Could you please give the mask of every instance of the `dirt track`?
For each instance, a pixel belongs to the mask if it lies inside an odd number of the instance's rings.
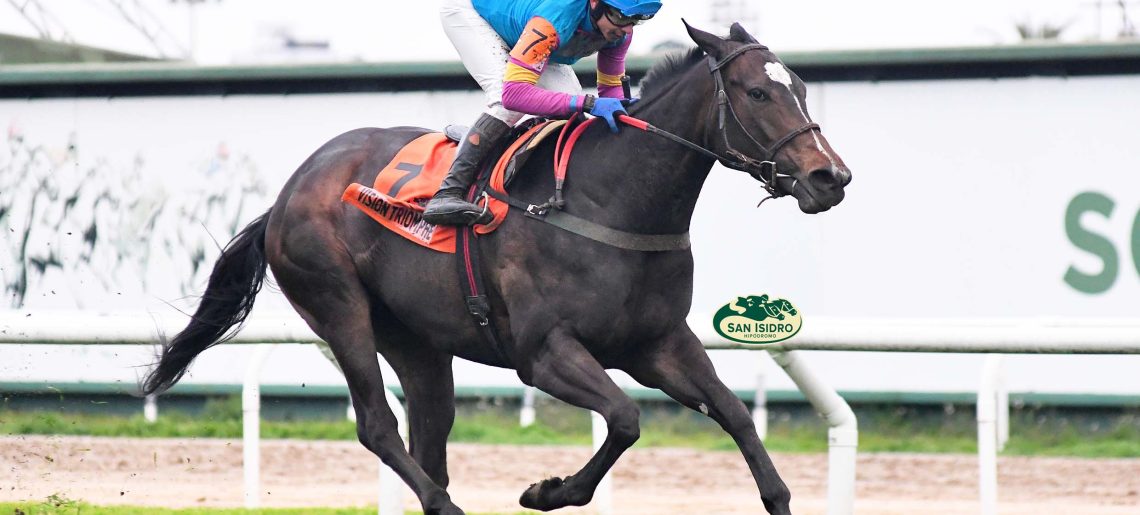
[[[42,500],[53,493],[98,504],[125,504],[173,507],[242,505],[241,441],[198,439],[144,439],[28,436],[0,438],[0,501]],[[625,514],[728,514],[763,513],[761,502],[742,458],[734,452],[702,452],[683,449],[632,450],[615,467],[615,512]],[[999,459],[999,497],[1002,514],[1140,514],[1140,459],[1006,458]],[[268,506],[346,506],[375,504],[377,492],[377,460],[354,442],[265,441],[262,448],[262,504]],[[977,512],[977,460],[970,455],[861,454],[858,463],[857,512],[861,514],[972,514]],[[589,450],[573,447],[498,446],[456,444],[450,445],[451,494],[468,512],[521,511],[515,500],[527,485],[545,476],[569,474],[587,461]],[[826,492],[826,455],[777,454],[772,456],[793,494],[794,513],[824,513]],[[420,508],[409,494],[407,508]],[[559,512],[589,513],[587,508]]]

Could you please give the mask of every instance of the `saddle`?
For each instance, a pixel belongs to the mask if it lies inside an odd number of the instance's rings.
[[[379,171],[371,187],[353,182],[342,195],[342,200],[356,207],[388,229],[413,242],[439,252],[455,253],[457,228],[453,226],[437,226],[423,221],[422,213],[426,204],[437,190],[453,161],[459,143],[467,132],[465,127],[449,126],[442,132],[432,132],[422,135],[401,148],[389,163]],[[477,183],[485,184],[486,193],[479,201],[494,214],[493,222],[472,228],[478,234],[488,234],[500,226],[509,212],[509,205],[506,201],[506,187],[541,143],[566,125],[567,120],[535,120],[516,129],[516,137],[498,159],[485,164]]]

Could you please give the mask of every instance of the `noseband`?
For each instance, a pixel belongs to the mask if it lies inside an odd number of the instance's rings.
[[[726,167],[746,172],[762,183],[772,198],[784,196],[776,187],[776,178],[780,173],[774,160],[776,155],[784,146],[802,133],[820,129],[818,124],[810,121],[788,133],[774,142],[770,148],[763,145],[746,129],[733,108],[726,91],[721,70],[732,60],[746,52],[753,50],[768,50],[766,46],[756,43],[740,46],[718,61],[709,56],[708,63],[716,85],[717,113],[717,128],[721,135],[726,154],[733,159],[720,156],[716,156],[719,162]],[[755,159],[733,148],[728,139],[726,123],[726,113],[731,115],[737,126],[752,143],[763,151],[763,159]],[[766,170],[768,177],[763,177]]]

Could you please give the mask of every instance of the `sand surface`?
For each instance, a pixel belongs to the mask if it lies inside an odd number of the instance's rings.
[[[168,507],[243,505],[242,445],[240,440],[204,439],[152,439],[20,436],[0,438],[0,501],[42,500],[53,494],[97,504],[123,504]],[[614,468],[614,509],[619,514],[729,514],[764,513],[761,501],[742,457],[737,452],[712,452],[683,449],[648,449],[629,451]],[[1140,514],[1140,459],[1092,459],[999,457],[999,512],[1005,514]],[[262,442],[262,505],[286,507],[376,505],[378,460],[356,442],[270,440]],[[892,454],[861,453],[857,461],[857,514],[973,514],[978,512],[977,459],[972,455]],[[449,454],[452,498],[468,512],[519,511],[517,497],[529,484],[546,476],[571,474],[587,461],[590,449],[578,447],[451,444]],[[826,454],[773,454],[773,460],[793,494],[793,511],[801,515],[826,512]],[[592,513],[590,506],[557,513]],[[406,508],[419,509],[418,503],[408,494]]]

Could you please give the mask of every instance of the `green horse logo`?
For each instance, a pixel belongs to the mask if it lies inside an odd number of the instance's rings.
[[[793,337],[802,326],[802,320],[798,311],[791,302],[785,299],[770,300],[769,294],[740,296],[734,301],[722,306],[713,317],[713,325],[718,334],[730,340],[742,343],[761,344],[775,343]]]

